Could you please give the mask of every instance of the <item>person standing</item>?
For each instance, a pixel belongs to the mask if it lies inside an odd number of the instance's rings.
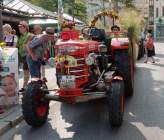
[[[33,26],[33,32],[35,35],[39,35],[42,34],[42,27],[41,26],[36,24],[36,25]]]
[[[27,49],[29,53],[28,54],[26,58],[30,72],[31,76],[31,80],[34,81],[42,80],[41,79],[41,74],[40,69],[43,62],[44,64],[44,56],[45,52],[49,49],[49,46],[47,45],[49,41],[53,41],[55,40],[54,37],[54,29],[52,28],[47,28],[46,30],[46,34],[43,34],[39,36],[35,36],[32,40],[27,46]]]
[[[143,62],[146,63],[148,62],[148,58],[151,57],[152,59],[152,63],[155,63],[155,60],[153,56],[154,54],[155,49],[154,51],[155,47],[154,49],[154,44],[152,36],[149,32],[146,37],[146,51],[147,49],[146,60]]]
[[[26,87],[29,80],[29,71],[28,66],[26,61],[26,57],[27,53],[28,53],[26,49],[26,45],[32,40],[33,36],[34,35],[29,32],[29,27],[26,21],[20,21],[19,25],[18,26],[20,34],[21,34],[18,40],[16,47],[18,48],[19,56],[19,63],[20,61],[23,65],[23,71],[24,75],[23,88],[19,91],[22,92],[23,92]]]
[[[33,26],[33,33],[38,36],[41,36],[42,34],[42,27],[41,26],[36,24],[36,25]],[[43,64],[41,67],[41,76],[44,82],[45,81],[46,83],[47,79],[45,77],[45,67]]]

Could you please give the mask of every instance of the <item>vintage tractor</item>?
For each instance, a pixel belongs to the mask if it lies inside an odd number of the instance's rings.
[[[82,32],[88,39],[79,40],[79,32],[73,29],[73,24],[68,24],[69,29],[62,31],[60,41],[56,43],[55,48],[55,60],[56,76],[57,82],[59,89],[50,90],[55,93],[49,93],[46,85],[42,82],[31,82],[28,86],[23,97],[22,102],[22,106],[24,118],[27,123],[33,127],[37,127],[42,125],[46,122],[49,110],[49,101],[53,100],[62,102],[73,103],[83,102],[91,100],[103,98],[107,98],[108,102],[109,114],[109,121],[112,126],[121,126],[123,119],[124,110],[125,96],[133,96],[133,51],[130,47],[128,39],[123,32],[119,31],[110,32],[106,33],[103,29],[99,29],[95,27],[96,20],[98,20],[100,16],[107,16],[113,19],[113,22],[117,16],[116,14],[112,12],[102,12],[96,16],[92,22],[91,26],[87,27],[87,31]]]

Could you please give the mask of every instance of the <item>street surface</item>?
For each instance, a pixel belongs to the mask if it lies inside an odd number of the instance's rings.
[[[24,121],[8,132],[1,137],[0,136],[0,140],[164,140],[164,76],[164,43],[155,43],[156,49],[156,61],[155,65],[150,62],[147,64],[143,63],[144,58],[137,62],[137,66],[135,74],[135,89],[134,96],[126,100],[124,121],[122,126],[119,128],[112,129],[108,122],[107,108],[107,104],[105,100],[100,100],[74,105],[70,105],[63,103],[55,102],[51,102],[51,107],[48,121],[43,127],[34,129],[27,125]],[[55,84],[54,74],[54,70],[49,69],[47,73],[50,80],[49,85],[52,89]]]

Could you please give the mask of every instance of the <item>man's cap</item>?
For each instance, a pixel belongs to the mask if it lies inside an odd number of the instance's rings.
[[[46,30],[46,34],[54,35],[55,31],[56,30],[52,27],[47,27]]]

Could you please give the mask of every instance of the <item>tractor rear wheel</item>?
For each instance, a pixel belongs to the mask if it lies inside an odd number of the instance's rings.
[[[120,70],[123,75],[124,79],[124,83],[125,87],[124,88],[126,97],[127,96],[131,96],[133,95],[134,81],[134,77],[133,79],[134,73],[133,74],[134,70],[134,67],[133,60],[128,53],[128,50],[119,50],[115,52],[115,60],[116,66],[119,72]]]
[[[111,126],[116,127],[122,126],[121,125],[123,121],[124,107],[125,98],[124,100],[124,82],[122,81],[115,81],[113,82],[112,82],[110,91],[107,91],[108,98],[109,104],[109,121],[111,125]]]
[[[33,127],[39,127],[43,125],[46,121],[48,116],[49,110],[49,101],[44,98],[46,93],[42,90],[41,89],[42,84],[38,82],[31,82],[27,87],[27,88],[23,96],[22,101],[22,109],[24,118],[27,123]]]

